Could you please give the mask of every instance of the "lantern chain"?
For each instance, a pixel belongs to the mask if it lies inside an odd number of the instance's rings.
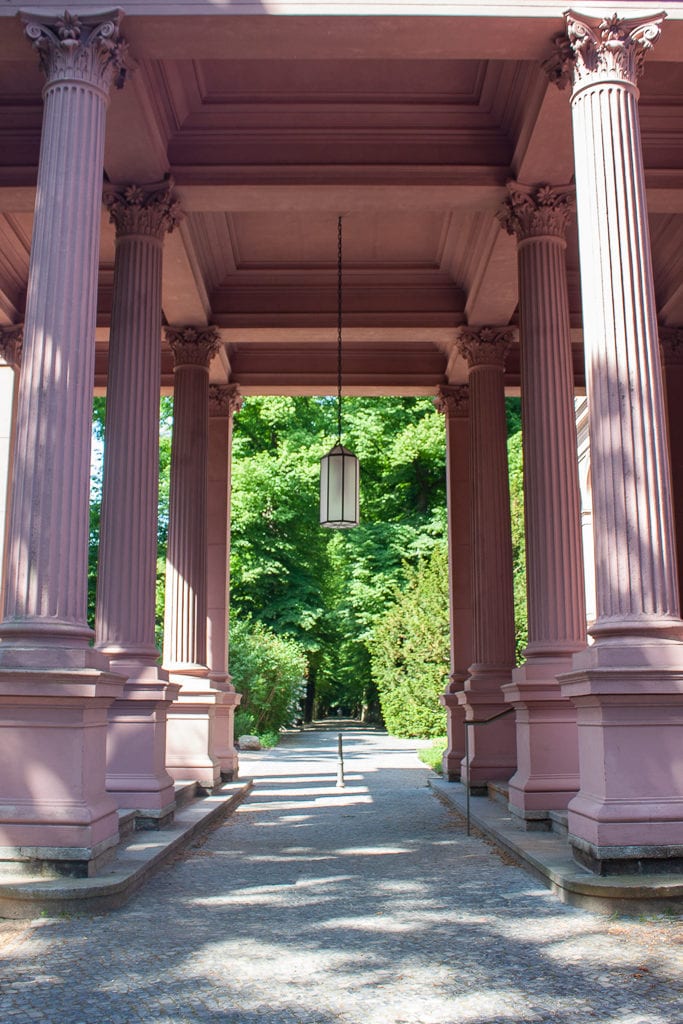
[[[337,279],[337,436],[337,444],[341,444],[342,428],[342,217],[338,216],[338,223]]]

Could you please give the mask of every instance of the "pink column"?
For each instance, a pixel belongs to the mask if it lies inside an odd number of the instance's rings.
[[[12,468],[16,421],[16,408],[21,351],[23,342],[23,326],[0,327],[0,600],[4,591],[4,558],[8,526],[7,508],[11,488]]]
[[[119,12],[77,16],[66,13],[61,17],[46,15],[40,24],[25,16],[27,34],[36,48],[46,77],[43,121],[20,380],[3,623],[0,627],[0,843],[4,856],[31,856],[63,861],[66,871],[91,871],[119,837],[116,804],[105,792],[105,754],[107,707],[121,692],[122,679],[99,671],[107,662],[89,647],[91,633],[86,624],[89,474],[97,282],[105,117],[110,85],[125,69],[125,49],[118,30]]]
[[[514,335],[510,327],[482,328],[462,327],[457,344],[469,367],[472,567],[473,659],[464,691],[460,696],[467,718],[479,721],[490,718],[507,709],[502,686],[510,682],[515,659],[514,615],[510,513],[504,394],[504,364],[507,347]],[[516,767],[514,716],[508,716],[493,724],[470,727],[470,763],[463,766],[463,779],[473,791],[484,790],[488,781],[509,779]]]
[[[683,715],[683,626],[679,614],[669,464],[637,104],[636,80],[645,54],[658,37],[663,14],[650,20],[594,19],[568,12],[569,66],[573,84],[572,107],[593,485],[597,620],[590,630],[595,643],[575,658],[573,672],[563,677],[563,692],[577,704],[581,789],[569,805],[569,833],[576,857],[594,869],[611,873],[638,863],[640,870],[683,865],[683,773],[680,768]]]
[[[216,709],[213,755],[219,762],[222,778],[226,780],[237,778],[239,766],[238,755],[234,745],[234,713],[241,700],[241,695],[235,692],[228,670],[228,638],[230,526],[231,465],[233,415],[241,408],[242,400],[237,384],[213,385],[209,387],[208,487],[208,513],[207,530],[208,552],[207,581],[207,640],[209,675],[214,687],[222,693]]]
[[[572,655],[586,646],[586,620],[580,528],[580,509],[570,329],[565,260],[565,233],[570,214],[570,200],[566,189],[535,188],[509,183],[509,197],[500,216],[504,227],[518,238],[519,301],[523,424],[525,515],[529,641],[524,665],[513,672],[513,683],[505,687],[506,697],[516,708],[518,770],[510,781],[509,807],[531,827],[548,827],[547,810],[564,809],[579,787],[578,744],[575,706],[561,691],[556,675],[570,670]]]
[[[669,447],[672,473],[672,487],[679,587],[679,608],[683,603],[680,591],[683,584],[683,327],[660,327],[659,333],[663,368],[667,415]]]
[[[144,810],[144,819],[155,827],[172,817],[174,807],[173,781],[166,770],[166,712],[178,690],[158,668],[155,640],[161,308],[161,286],[163,237],[176,223],[180,212],[168,182],[140,187],[108,188],[104,197],[117,232],[110,342],[96,628],[96,647],[109,658],[111,669],[127,677],[122,696],[110,707],[107,743],[107,787],[121,807]]]
[[[462,692],[472,658],[472,596],[469,450],[470,446],[469,409],[469,388],[465,386],[440,386],[435,401],[436,408],[444,414],[446,423],[446,478],[448,520],[451,664],[450,680],[440,700],[447,710],[448,745],[443,758],[443,775],[450,781],[458,781],[461,775],[461,763],[465,755],[464,710],[458,695]]]
[[[172,682],[180,683],[180,693],[168,712],[167,747],[167,769],[175,780],[196,780],[203,788],[212,789],[220,780],[220,766],[213,754],[216,705],[222,695],[209,681],[207,661],[207,491],[209,404],[209,363],[219,348],[219,334],[215,327],[168,328],[165,334],[175,356],[174,385],[174,415],[170,483],[170,496],[165,608],[164,665]]]

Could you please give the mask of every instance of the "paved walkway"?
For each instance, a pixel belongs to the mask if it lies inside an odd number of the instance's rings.
[[[416,760],[413,744],[362,729],[345,732],[346,789],[335,789],[336,730],[291,735],[273,752],[242,755],[243,774],[257,777],[257,789],[232,818],[156,878],[122,910],[96,917],[10,923],[0,926],[0,1023],[5,1024],[485,1024],[681,1024],[683,1020],[683,924],[666,918],[633,921],[609,919],[564,906],[518,868],[505,862],[478,838],[470,837],[427,788],[428,770]]]

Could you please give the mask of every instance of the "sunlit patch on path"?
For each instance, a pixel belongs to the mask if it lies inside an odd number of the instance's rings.
[[[415,758],[415,745],[370,730],[350,729],[345,737],[346,789],[336,789],[336,730],[288,735],[276,750],[242,756],[242,773],[257,778],[253,796],[221,827],[155,879],[121,911],[93,918],[43,921],[0,931],[0,1020],[4,1024],[278,1024],[616,1024],[682,1024],[683,929],[677,919],[614,920],[565,906],[517,867],[506,863],[478,838],[466,836],[460,824],[428,790],[428,770]]]

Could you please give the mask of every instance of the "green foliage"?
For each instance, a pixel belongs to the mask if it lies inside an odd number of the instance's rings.
[[[405,586],[395,592],[393,602],[375,622],[370,642],[372,673],[376,682],[385,723],[389,732],[402,737],[437,737],[445,732],[445,711],[438,702],[449,673],[449,631],[448,562],[446,546],[440,543],[433,551],[429,559],[421,560],[416,567],[407,568]]]
[[[98,568],[99,541],[101,516],[103,470],[103,453],[106,398],[98,396],[93,399],[93,413],[91,459],[89,524],[88,579],[88,592],[87,615],[89,626],[94,630]]]
[[[524,660],[523,653],[528,641],[526,577],[525,536],[524,510],[522,433],[519,431],[508,438],[508,455],[510,490],[513,560],[513,573],[516,659],[518,665]]]
[[[242,702],[235,718],[236,734],[244,734],[245,725],[249,724],[248,731],[260,735],[278,730],[291,723],[298,713],[305,689],[306,658],[300,646],[290,638],[277,635],[261,623],[246,619],[234,618],[231,624],[230,645],[230,665],[234,686],[242,695]]]
[[[417,751],[418,758],[438,774],[442,774],[442,767],[443,755],[447,745],[447,737],[443,736],[433,741],[431,745]]]
[[[249,615],[301,644],[309,660],[309,690],[315,690],[315,712],[320,715],[339,707],[349,714],[377,715],[377,697],[371,674],[368,644],[374,622],[403,580],[405,563],[416,564],[445,534],[445,434],[443,420],[429,399],[348,398],[344,400],[343,439],[361,461],[361,526],[350,531],[327,531],[319,529],[319,460],[333,444],[336,428],[336,404],[328,398],[248,398],[234,424],[231,571],[231,603],[240,615]]]

